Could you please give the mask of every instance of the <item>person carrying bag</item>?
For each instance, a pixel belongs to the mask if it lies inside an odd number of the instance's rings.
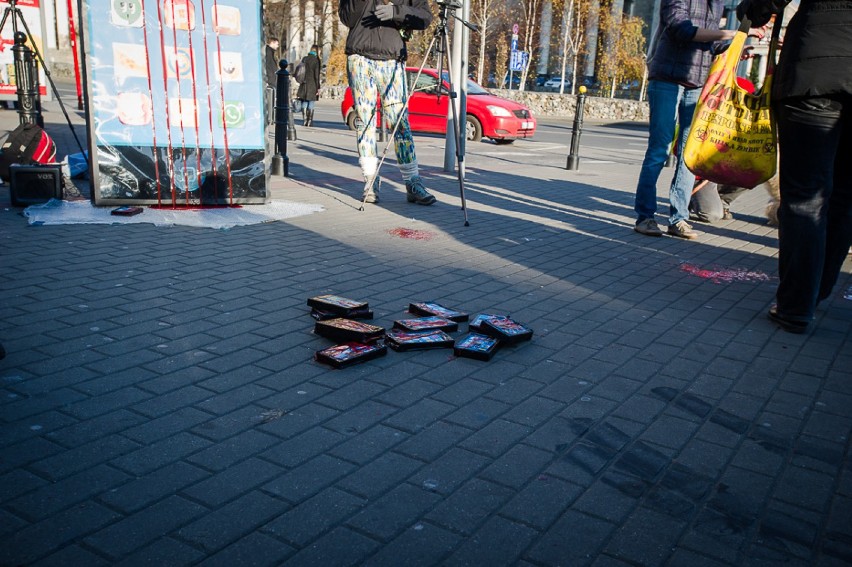
[[[769,49],[767,70],[762,86],[756,93],[750,93],[738,85],[736,71],[743,52],[751,23],[747,18],[743,20],[728,49],[715,58],[697,103],[689,136],[684,149],[684,164],[698,177],[720,184],[752,188],[768,180],[775,174],[777,166],[777,133],[770,106],[770,96],[775,65],[776,51],[781,26],[780,15],[774,24]]]

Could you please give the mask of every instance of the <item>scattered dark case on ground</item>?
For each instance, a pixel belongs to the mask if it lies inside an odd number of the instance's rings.
[[[458,357],[463,357],[486,361],[491,359],[500,346],[500,342],[497,338],[477,333],[468,333],[457,340],[454,347],[454,354]]]
[[[469,331],[471,331],[482,334],[486,334],[482,328],[482,325],[486,320],[504,318],[508,317],[504,315],[490,314],[477,314],[469,323]]]
[[[410,332],[397,329],[390,330],[386,337],[386,344],[391,348],[398,351],[419,350],[441,348],[452,348],[454,344],[454,339],[444,331],[438,330],[415,332]]]
[[[469,318],[469,314],[447,308],[437,303],[431,302],[421,302],[419,303],[410,303],[408,310],[411,314],[426,316],[436,316],[456,322],[466,322]]]
[[[491,318],[484,320],[480,328],[484,334],[497,338],[504,344],[508,345],[530,340],[533,335],[533,331],[527,327],[507,317]]]
[[[112,210],[111,213],[112,215],[125,216],[132,216],[143,213],[143,208],[135,206],[121,206]]]
[[[342,317],[349,317],[352,312],[368,310],[369,306],[367,302],[349,299],[339,296],[329,294],[320,296],[312,297],[307,300],[307,305],[317,310],[335,313]]]
[[[420,331],[435,330],[439,330],[447,332],[453,332],[458,330],[458,324],[442,317],[431,316],[429,317],[423,317],[412,319],[407,319],[394,321],[394,328],[415,332]]]
[[[341,317],[336,313],[315,308],[311,309],[311,316],[318,321],[323,321]],[[346,318],[353,319],[366,319],[370,320],[374,318],[374,312],[369,309],[359,309],[351,312]]]
[[[324,349],[316,352],[315,359],[319,362],[326,363],[336,368],[340,368],[371,360],[386,355],[388,347],[378,344],[347,343]]]
[[[315,333],[339,343],[347,343],[351,342],[362,343],[371,343],[385,336],[385,329],[381,327],[343,318],[338,318],[325,321],[318,321],[315,325]]]

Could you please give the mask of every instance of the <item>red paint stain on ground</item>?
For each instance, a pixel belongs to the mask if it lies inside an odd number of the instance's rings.
[[[707,279],[715,283],[748,282],[755,282],[768,281],[770,278],[766,273],[750,271],[739,269],[705,269],[689,264],[680,264],[680,270],[703,279]]]
[[[419,240],[431,240],[435,234],[431,232],[402,228],[389,229],[388,233],[399,238]]]

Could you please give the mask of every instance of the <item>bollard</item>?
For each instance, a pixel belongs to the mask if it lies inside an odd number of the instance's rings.
[[[285,133],[290,122],[289,101],[289,73],[287,69],[287,61],[282,59],[279,63],[279,69],[276,74],[276,81],[275,144],[275,154],[272,159],[271,170],[271,175],[289,176],[289,159],[287,155],[287,137]]]
[[[34,56],[32,50],[26,46],[27,36],[22,32],[15,32],[14,37],[13,54],[16,77],[18,104],[18,109],[20,124],[42,124],[38,109],[38,84]]]
[[[580,85],[572,131],[572,135],[570,151],[566,165],[566,169],[571,170],[579,170],[579,145],[583,119],[585,101],[586,97],[586,87]]]

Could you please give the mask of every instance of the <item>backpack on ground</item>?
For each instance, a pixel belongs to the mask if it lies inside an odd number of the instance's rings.
[[[304,58],[296,65],[294,72],[294,78],[297,82],[301,84],[305,81],[306,73],[305,62]]]
[[[5,183],[10,179],[9,168],[15,164],[25,165],[54,163],[56,158],[56,149],[55,144],[48,134],[39,126],[35,124],[22,124],[12,131],[0,149],[0,177]]]

